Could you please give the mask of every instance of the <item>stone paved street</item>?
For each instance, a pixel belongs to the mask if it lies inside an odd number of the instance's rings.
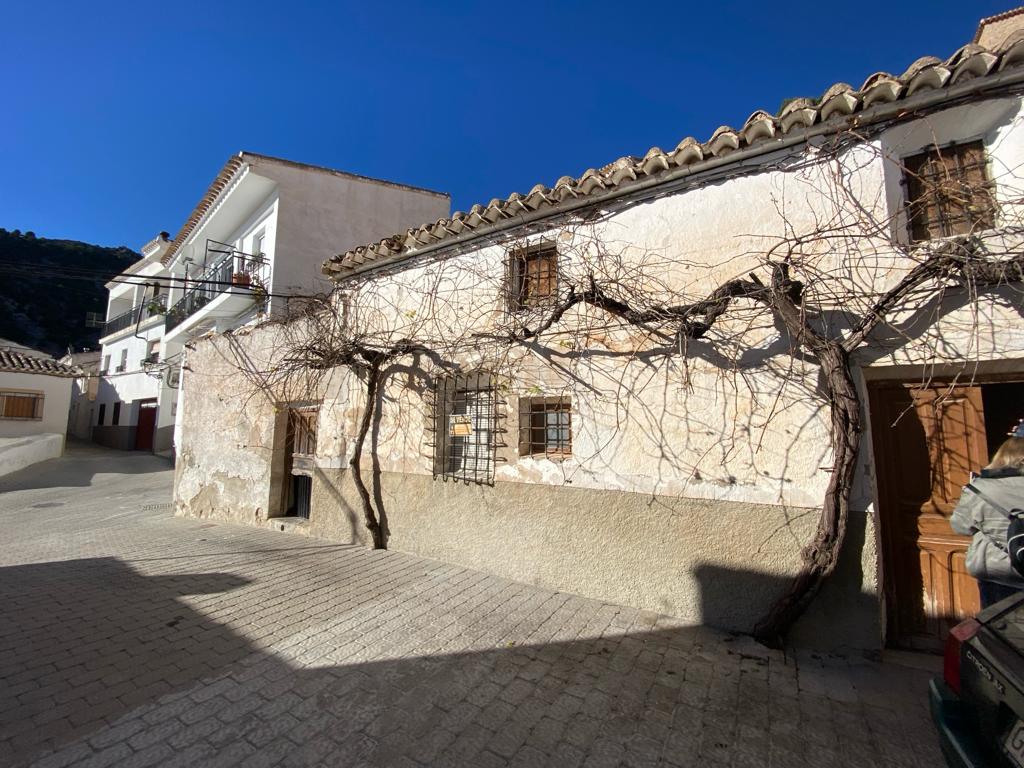
[[[926,707],[926,672],[893,664],[769,652],[749,640],[702,628],[680,626],[668,618],[508,581],[471,570],[391,552],[372,552],[267,530],[175,519],[168,503],[173,472],[158,458],[78,448],[65,458],[0,480],[0,765],[91,766],[489,766],[924,766],[942,766]]]

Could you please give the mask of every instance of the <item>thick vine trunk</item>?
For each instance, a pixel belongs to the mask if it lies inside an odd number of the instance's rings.
[[[833,464],[815,536],[802,552],[802,567],[786,592],[756,625],[753,636],[769,647],[781,647],[786,635],[814,598],[823,582],[834,572],[841,552],[846,531],[850,498],[859,450],[861,427],[860,401],[849,366],[849,355],[840,343],[826,342],[814,351],[820,363],[831,410],[831,421]]]
[[[366,400],[350,464],[354,481],[362,503],[365,525],[371,535],[373,549],[386,549],[386,543],[383,532],[371,500],[371,495],[362,477],[360,464],[364,443],[372,422],[381,374],[379,365],[375,364],[368,368],[366,390]]]

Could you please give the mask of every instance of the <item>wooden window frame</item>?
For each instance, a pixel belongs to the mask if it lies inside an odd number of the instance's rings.
[[[44,416],[44,410],[45,392],[34,390],[10,389],[0,389],[0,420],[9,421],[42,421]],[[32,400],[31,409],[32,415],[28,416],[16,415],[6,415],[10,404],[7,398],[21,400],[25,399]]]
[[[954,143],[941,146],[933,145],[902,159],[908,233],[912,244],[994,228],[997,208],[992,180],[989,171],[989,159],[983,141],[977,141]],[[959,197],[958,192],[966,193]]]
[[[572,456],[572,405],[570,396],[519,397],[519,455],[543,458],[567,458]],[[552,425],[548,419],[549,414],[565,414],[565,420]],[[559,433],[565,431],[565,437],[558,435],[553,445],[549,439],[552,429]]]
[[[507,308],[510,313],[517,313],[540,307],[549,307],[557,302],[559,287],[559,255],[556,245],[549,243],[543,243],[509,251],[507,262]]]
[[[312,458],[316,456],[320,403],[288,406],[288,437],[290,454],[293,456]]]

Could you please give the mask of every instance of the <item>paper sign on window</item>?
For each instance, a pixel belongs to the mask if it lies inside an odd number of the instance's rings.
[[[473,432],[472,418],[468,415],[455,414],[450,416],[449,433],[451,437],[467,437],[472,436]]]

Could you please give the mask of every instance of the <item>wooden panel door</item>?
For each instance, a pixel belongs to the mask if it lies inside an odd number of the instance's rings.
[[[871,394],[873,438],[878,479],[886,596],[889,606],[890,640],[898,646],[923,650],[940,650],[950,626],[980,610],[977,584],[965,569],[965,554],[971,538],[953,533],[948,520],[971,471],[977,471],[988,462],[982,393],[979,386],[913,388],[901,384],[875,387]]]

